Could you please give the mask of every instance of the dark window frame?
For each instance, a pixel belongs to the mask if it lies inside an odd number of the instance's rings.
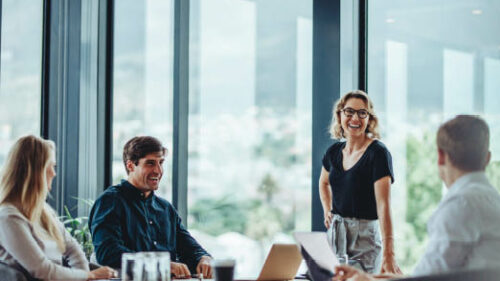
[[[77,206],[79,166],[78,161],[79,142],[80,82],[80,61],[82,0],[44,0],[43,7],[42,71],[41,126],[40,135],[44,138],[53,140],[56,144],[58,166],[56,171],[58,175],[54,182],[48,202],[60,215],[64,214],[64,206],[68,206],[72,215],[76,215],[78,210],[72,207]],[[100,119],[96,129],[98,133],[98,146],[102,148],[102,163],[96,163],[100,168],[97,177],[101,183],[96,188],[99,193],[110,181],[110,171],[111,155],[110,143],[112,120],[111,112],[112,104],[112,74],[109,66],[112,62],[112,33],[112,26],[113,0],[99,1],[99,22],[105,24],[99,24],[98,63],[98,102],[99,112],[103,112],[104,118]]]

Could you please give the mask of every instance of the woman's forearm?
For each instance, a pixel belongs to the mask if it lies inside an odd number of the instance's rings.
[[[394,252],[394,240],[392,222],[390,207],[390,177],[388,176],[375,182],[375,191],[377,207],[377,213],[379,220],[382,238],[382,242],[383,250],[382,255],[383,259],[381,273],[392,273],[401,274],[401,271],[397,265]]]
[[[324,213],[329,212],[331,211],[332,207],[332,193],[331,188],[329,182],[329,174],[323,167],[322,169],[319,181],[319,192],[320,198]]]
[[[394,255],[394,241],[392,223],[390,211],[390,208],[388,204],[380,204],[380,206],[377,206],[380,226],[382,239],[383,251],[383,256],[390,255]]]
[[[392,222],[390,210],[390,178],[391,177],[387,176],[375,182],[375,193],[377,209],[377,213],[379,220],[382,238],[383,250],[383,256],[394,256],[394,242]]]
[[[324,212],[328,212],[332,210],[331,204],[332,200],[332,196],[331,192],[330,187],[328,184],[320,183],[319,194],[320,192],[320,198],[323,209]]]

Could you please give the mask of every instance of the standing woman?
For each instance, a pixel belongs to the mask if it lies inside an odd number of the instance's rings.
[[[380,269],[382,273],[400,273],[394,254],[392,224],[390,212],[390,188],[393,181],[393,176],[391,155],[383,143],[379,141],[378,120],[373,109],[373,104],[365,92],[358,90],[346,94],[334,105],[330,132],[332,139],[346,139],[335,143],[326,151],[322,161],[323,165],[319,182],[319,189],[324,215],[324,221],[332,246],[338,255],[347,254],[350,259],[356,259],[361,261],[368,272],[374,273]],[[381,238],[377,218],[380,222]]]
[[[76,240],[71,237],[50,207],[45,201],[51,186],[52,181],[55,176],[55,148],[53,142],[33,136],[27,136],[19,139],[10,151],[1,176],[0,187],[0,261],[15,267],[24,268],[33,278],[47,280],[79,280],[111,278],[116,275],[114,270],[108,267],[103,267],[89,272],[89,266],[84,254]],[[64,267],[61,263],[63,256],[67,258],[71,268]]]

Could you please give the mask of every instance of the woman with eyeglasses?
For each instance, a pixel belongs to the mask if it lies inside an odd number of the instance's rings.
[[[50,189],[52,181],[55,176],[55,147],[53,142],[34,136],[27,136],[19,139],[10,151],[3,168],[0,184],[0,261],[16,268],[25,269],[33,278],[47,280],[75,280],[104,279],[116,277],[116,272],[111,268],[105,266],[89,272],[88,263],[82,250],[76,240],[70,236],[51,208],[45,201]],[[63,256],[68,259],[71,268],[65,267],[61,264]]]
[[[329,147],[322,160],[323,165],[319,182],[319,191],[324,214],[324,223],[331,243],[338,256],[344,259],[347,254],[348,259],[361,261],[366,271],[373,273],[380,269],[382,273],[401,273],[394,256],[392,223],[390,211],[390,187],[394,180],[391,155],[384,144],[379,140],[378,119],[374,112],[373,105],[367,94],[363,91],[357,90],[346,94],[336,102],[333,108],[330,132],[332,139],[340,140]]]

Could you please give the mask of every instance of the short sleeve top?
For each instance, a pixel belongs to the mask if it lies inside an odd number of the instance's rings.
[[[323,166],[329,173],[329,181],[332,191],[332,212],[340,215],[344,217],[373,220],[378,218],[376,207],[374,184],[376,181],[386,176],[391,176],[391,183],[394,182],[391,154],[383,143],[375,139],[367,148],[365,152],[354,166],[347,170],[343,169],[343,159],[342,150],[345,148],[346,142],[338,142],[333,144],[326,152],[322,159]]]

